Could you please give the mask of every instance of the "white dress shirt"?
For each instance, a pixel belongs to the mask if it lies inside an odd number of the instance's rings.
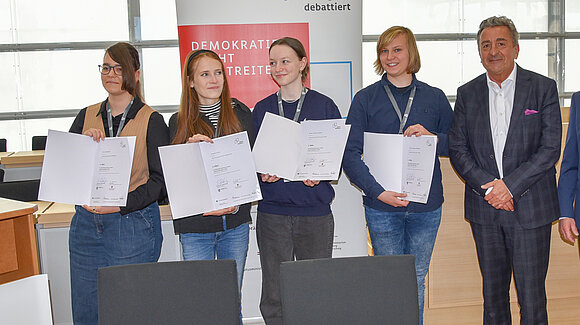
[[[500,174],[500,178],[503,178],[503,155],[513,108],[516,78],[517,65],[514,65],[514,68],[508,78],[501,83],[501,87],[495,82],[490,79],[487,73],[486,74],[489,92],[489,108],[491,132],[496,163]]]

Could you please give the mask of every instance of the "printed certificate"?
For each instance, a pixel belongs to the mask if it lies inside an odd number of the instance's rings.
[[[160,156],[172,213],[174,219],[181,218],[256,201],[262,199],[261,193],[246,131],[214,139],[214,143],[203,142],[186,144],[172,145],[159,148]]]
[[[338,180],[343,156],[351,125],[345,125],[345,119],[315,120],[298,123],[289,119],[267,112],[263,121],[254,146],[253,153],[257,171],[261,173],[273,175],[292,181],[313,180]]]
[[[396,134],[381,134],[365,132],[364,137],[363,160],[379,184],[387,190],[408,194],[402,199],[415,202],[426,203],[428,199],[433,173],[436,154],[437,137],[428,135],[408,137]]]
[[[49,130],[43,164],[38,200],[81,205],[85,204],[93,206],[125,206],[128,192],[136,137],[116,137],[106,138],[98,142],[87,136],[62,131]]]

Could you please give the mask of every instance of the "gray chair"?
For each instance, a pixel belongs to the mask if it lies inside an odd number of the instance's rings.
[[[35,180],[13,181],[4,182],[4,170],[0,169],[0,175],[2,180],[0,183],[0,197],[5,198],[26,202],[30,201],[34,201],[38,200],[38,194],[39,190],[40,180]]]
[[[100,325],[125,324],[201,324],[240,325],[240,311],[236,269],[234,260],[215,260],[213,261],[187,261],[137,264],[102,268],[98,270],[98,312]]]
[[[32,139],[32,150],[45,150],[47,138],[47,136],[33,136]]]
[[[330,324],[339,325],[365,324],[419,325],[417,286],[414,257],[409,255],[381,256],[323,259],[307,260],[281,263],[281,293],[284,325]]]

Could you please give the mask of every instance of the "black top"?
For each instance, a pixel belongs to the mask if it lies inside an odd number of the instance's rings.
[[[169,144],[169,130],[161,114],[154,112],[150,116],[147,128],[147,156],[149,171],[149,178],[147,182],[128,194],[126,207],[120,207],[120,213],[124,215],[131,212],[142,209],[154,202],[165,199],[166,195],[166,191],[158,149],[159,146],[164,146]],[[83,108],[77,115],[69,131],[73,133],[82,134],[83,127],[87,108]],[[139,110],[144,106],[143,102],[136,97],[127,114],[125,125],[132,119],[134,119]],[[102,118],[105,132],[108,129],[108,125],[106,109],[106,103],[108,99],[103,102],[97,115],[100,114]],[[122,114],[113,117],[113,133],[117,133]]]
[[[173,219],[174,229],[176,234],[183,233],[210,233],[224,230],[223,224],[223,220],[221,216],[204,216],[201,214],[174,220]],[[238,119],[243,130],[247,131],[251,148],[255,141],[251,112],[248,107],[233,97],[233,103],[234,111]],[[247,203],[239,206],[239,210],[234,214],[230,214],[226,215],[226,229],[232,229],[244,223],[251,221],[250,213],[251,203]],[[172,141],[177,131],[177,125],[178,113],[174,113],[171,117],[169,123],[169,128]],[[212,125],[208,118],[202,114],[201,117],[208,125]]]

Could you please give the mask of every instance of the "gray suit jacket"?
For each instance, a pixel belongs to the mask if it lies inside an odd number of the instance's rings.
[[[513,196],[515,212],[509,212],[495,209],[484,200],[485,192],[480,186],[495,179],[500,178],[495,159],[489,117],[489,99],[486,75],[482,74],[458,89],[454,112],[454,118],[449,134],[449,149],[450,159],[455,169],[465,182],[465,216],[469,221],[481,224],[496,224],[499,217],[515,218],[522,227],[529,229],[549,224],[558,218],[559,212],[554,166],[560,155],[562,125],[556,85],[553,80],[522,68],[518,66],[513,108],[503,158],[504,181]]]

